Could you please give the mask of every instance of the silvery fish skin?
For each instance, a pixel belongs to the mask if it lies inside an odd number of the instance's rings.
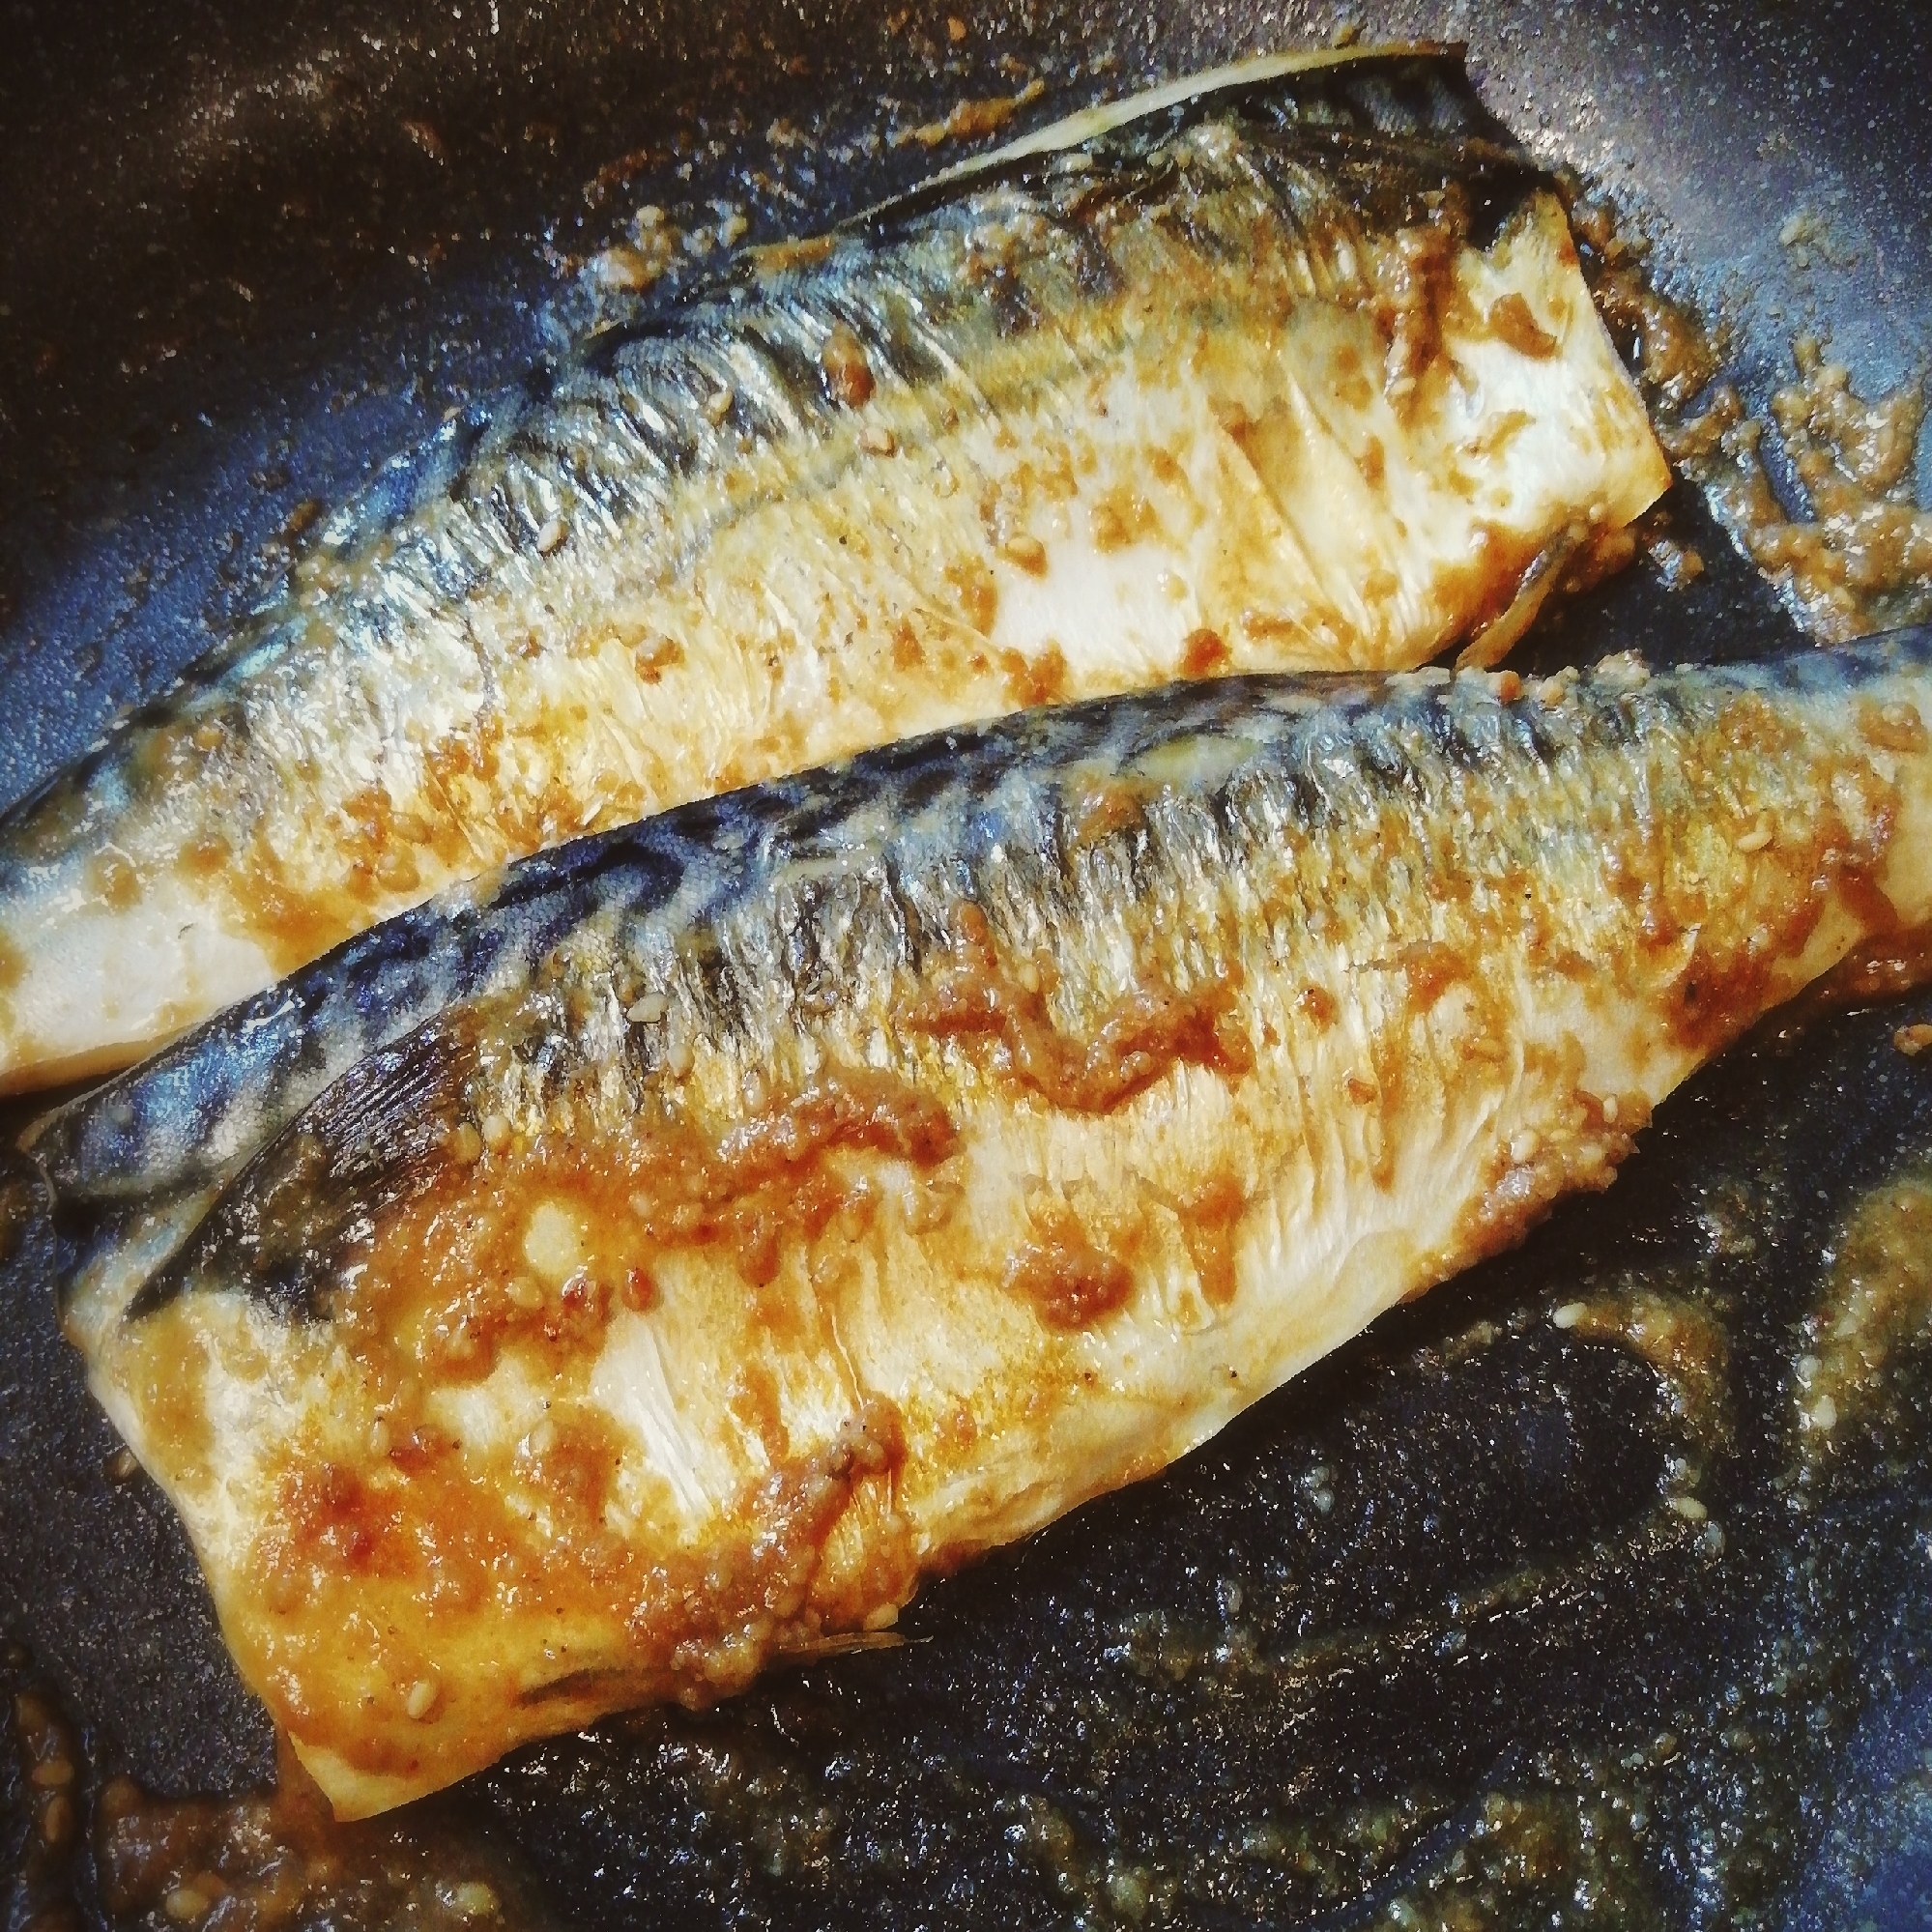
[[[495,897],[423,907],[45,1121],[31,1139],[65,1244],[64,1314],[101,1402],[187,1523],[239,1664],[341,1813],[360,1816],[438,1787],[527,1739],[637,1701],[732,1692],[770,1658],[879,1638],[919,1580],[1166,1464],[1390,1307],[1516,1238],[1563,1192],[1606,1186],[1658,1099],[1772,1006],[1932,920],[1932,633],[1835,653],[1653,675],[1629,657],[1526,685],[1514,673],[1235,678],[1014,716],[688,806],[513,867]],[[248,1097],[392,996],[411,1020],[292,1118]]]
[[[330,522],[278,598],[159,703],[0,823],[0,1092],[108,1070],[435,890],[593,828],[949,723],[1207,672],[1414,665],[1480,624],[1505,642],[1563,570],[1603,569],[1629,550],[1625,528],[1668,482],[1641,404],[1590,303],[1552,184],[1506,145],[1450,54],[1415,52],[1267,59],[1084,117],[813,242],[754,250],[668,320],[608,334],[522,394],[473,410]]]

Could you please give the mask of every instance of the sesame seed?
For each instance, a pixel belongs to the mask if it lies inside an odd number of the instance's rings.
[[[1651,675],[1648,665],[1632,652],[1624,651],[1611,654],[1597,663],[1594,674],[1596,680],[1614,689],[1632,690],[1641,688],[1648,683]]]
[[[1687,1521],[1701,1522],[1707,1518],[1708,1511],[1705,1505],[1695,1497],[1687,1495],[1670,1495],[1666,1500],[1668,1507]]]
[[[178,1923],[187,1923],[198,1919],[208,1912],[211,1902],[204,1893],[189,1885],[182,1885],[170,1889],[163,1901],[163,1911],[168,1918]]]
[[[858,439],[861,448],[874,455],[889,456],[895,453],[898,447],[895,435],[890,429],[879,424],[867,424],[861,431]]]
[[[1032,573],[1044,572],[1047,562],[1047,552],[1044,544],[1037,536],[1023,532],[1007,537],[1000,547],[1001,553],[1008,561]]]
[[[1560,1306],[1552,1312],[1550,1318],[1552,1325],[1561,1330],[1569,1330],[1577,1326],[1587,1312],[1585,1303],[1574,1301]]]
[[[547,557],[562,547],[568,534],[568,527],[562,517],[552,515],[539,529],[535,540],[538,553]]]
[[[1532,1129],[1523,1129],[1511,1138],[1508,1146],[1509,1158],[1514,1165],[1521,1166],[1533,1161],[1542,1146],[1542,1139],[1538,1132]]]
[[[378,1416],[371,1424],[367,1439],[368,1453],[372,1459],[381,1459],[389,1455],[391,1445],[390,1430],[385,1418]]]
[[[508,1119],[501,1113],[493,1112],[484,1116],[479,1125],[480,1135],[486,1146],[493,1152],[501,1152],[508,1145],[512,1136],[512,1130]]]
[[[1601,1103],[1601,1115],[1605,1125],[1614,1125],[1618,1117],[1620,1107],[1618,1096],[1614,1093],[1603,1096]]]
[[[1773,844],[1775,837],[1775,824],[1767,817],[1761,816],[1752,828],[1734,840],[1734,849],[1739,852],[1745,854],[1754,853],[1764,850]]]
[[[74,1824],[74,1808],[69,1798],[63,1794],[56,1794],[45,1806],[40,1815],[39,1828],[41,1839],[50,1848],[58,1847],[66,1842],[72,1834]]]
[[[441,1688],[434,1679],[425,1677],[413,1683],[406,1693],[404,1704],[405,1711],[412,1720],[421,1721],[427,1718],[437,1704]]]
[[[463,1165],[471,1165],[480,1158],[484,1145],[482,1137],[475,1126],[466,1121],[459,1124],[451,1134],[447,1143],[447,1150],[452,1160]]]
[[[640,997],[627,1007],[625,1017],[632,1024],[653,1024],[662,1021],[668,1010],[668,1002],[663,995],[651,994]]]
[[[703,407],[703,412],[707,421],[714,426],[721,424],[732,409],[735,395],[728,385],[712,392],[706,399]]]
[[[558,1201],[541,1201],[533,1209],[527,1224],[522,1248],[523,1256],[534,1274],[552,1286],[561,1286],[584,1264],[583,1232],[575,1217]]]

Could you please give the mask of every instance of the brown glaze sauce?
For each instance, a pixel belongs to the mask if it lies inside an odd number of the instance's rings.
[[[1370,266],[1374,294],[1373,312],[1378,333],[1387,344],[1383,390],[1401,416],[1410,415],[1423,376],[1443,363],[1443,328],[1452,307],[1462,301],[1455,283],[1455,261],[1469,229],[1466,200],[1459,186],[1452,183],[1430,220],[1399,231],[1386,245],[1370,249]],[[1474,314],[1459,319],[1474,323]]]
[[[1700,415],[1687,414],[1720,372],[1723,344],[1689,308],[1658,291],[1643,268],[1647,245],[1618,233],[1615,213],[1602,202],[1579,201],[1572,210],[1572,224],[1587,248],[1593,293],[1618,345],[1633,360],[1660,439],[1674,465],[1700,486],[1739,548],[1779,588],[1802,623],[1821,644],[1842,643],[1883,628],[1932,618],[1932,515],[1914,497],[1918,438],[1927,406],[1923,383],[1916,380],[1868,403],[1853,389],[1848,368],[1830,360],[1817,336],[1801,333],[1792,344],[1797,378],[1772,394],[1767,418],[1751,415],[1734,384],[1717,383]],[[1782,447],[1807,502],[1795,511],[1779,500],[1764,458],[1768,438]],[[1702,562],[1661,537],[1659,525],[1649,534],[1657,560],[1669,581],[1688,581]],[[1680,575],[1687,557],[1696,567]]]
[[[1867,1194],[1839,1231],[1825,1297],[1802,1330],[1802,1349],[1793,1365],[1793,1397],[1799,1411],[1798,1441],[1808,1477],[1854,1431],[1868,1437],[1896,1433],[1901,1403],[1895,1369],[1932,1335],[1932,1174],[1921,1165]]]
[[[1051,644],[1037,656],[1029,660],[1017,650],[1003,650],[997,655],[1009,699],[1016,708],[1029,708],[1059,702],[1069,691],[1069,668],[1064,653],[1056,644]]]
[[[1216,675],[1226,670],[1231,662],[1231,653],[1220,635],[1211,628],[1201,627],[1190,632],[1184,640],[1180,667],[1183,678],[1196,678]]]
[[[981,138],[1004,129],[1021,109],[1038,100],[1046,90],[1044,82],[1035,77],[1014,95],[958,101],[943,120],[917,125],[892,137],[895,146],[913,142],[932,150],[950,140],[968,140]]]
[[[1003,1284],[1007,1291],[1031,1305],[1049,1328],[1072,1331],[1084,1329],[1125,1304],[1134,1290],[1134,1274],[1125,1261],[1096,1244],[1075,1211],[1062,1200],[1036,1201],[1029,1211],[1039,1239],[1024,1247],[1007,1266]]]
[[[126,1777],[109,1778],[95,1801],[93,1838],[101,1905],[116,1918],[229,1932],[274,1932],[325,1925],[350,1932],[386,1932],[405,1924],[428,1932],[476,1932],[486,1927],[537,1928],[552,1923],[525,1882],[487,1844],[433,1802],[399,1817],[360,1825],[339,1825],[299,1761],[283,1744],[274,1792],[232,1800],[177,1800],[153,1796]]]
[[[1749,861],[1748,890],[1732,905],[1715,904],[1699,870],[1673,868],[1661,849],[1662,827],[1653,823],[1647,835],[1605,847],[1604,883],[1637,912],[1639,948],[1652,964],[1682,959],[1662,1001],[1670,1029],[1678,1040],[1707,1055],[1739,1036],[1787,991],[1780,980],[1834,901],[1852,910],[1860,926],[1884,931],[1896,921],[1876,884],[1899,806],[1895,789],[1867,759],[1849,749],[1817,757],[1803,788],[1815,803],[1809,819],[1796,822],[1765,813],[1750,814],[1728,829],[1733,851]],[[1789,760],[1797,748],[1791,731],[1761,699],[1741,695],[1729,704],[1715,727],[1721,743],[1712,748],[1711,764],[1720,770],[1743,750],[1770,764]],[[1856,801],[1859,825],[1847,821],[1848,801]]]
[[[1551,1316],[1558,1327],[1585,1339],[1621,1342],[1656,1368],[1675,1419],[1688,1440],[1702,1451],[1715,1452],[1730,1445],[1730,1343],[1724,1324],[1695,1298],[1659,1291],[1639,1281],[1609,1294],[1558,1307]]]
[[[877,384],[862,343],[850,326],[840,322],[832,327],[821,351],[821,361],[828,391],[834,399],[849,408],[860,408],[871,399]]]
[[[622,1450],[609,1424],[584,1405],[504,1458],[445,1438],[399,1451],[366,1471],[300,1458],[286,1479],[280,1519],[260,1537],[245,1586],[257,1610],[239,1625],[239,1645],[276,1716],[304,1745],[331,1748],[367,1773],[407,1776],[452,1747],[479,1766],[519,1741],[623,1704],[670,1697],[700,1706],[743,1687],[774,1654],[820,1649],[828,1634],[889,1622],[916,1580],[908,1537],[891,1503],[894,1474],[905,1455],[904,1428],[891,1403],[869,1398],[834,1441],[815,1454],[783,1459],[735,1498],[696,1546],[620,1536],[603,1514]],[[516,1687],[447,1648],[475,1631],[477,1614],[558,1620],[553,1673]],[[390,1622],[375,1636],[365,1615],[368,1579],[383,1578]],[[826,1549],[849,1515],[854,1530],[830,1567]],[[514,1500],[540,1494],[543,1521]]]
[[[1543,328],[1520,292],[1510,292],[1491,304],[1486,319],[1490,332],[1522,356],[1544,360],[1554,355],[1559,347],[1559,338]]]
[[[492,1152],[494,1121],[476,1135],[475,1168],[452,1164],[436,1187],[384,1219],[368,1247],[358,1283],[337,1298],[335,1316],[384,1388],[417,1379],[470,1381],[485,1377],[505,1346],[538,1350],[546,1374],[599,1348],[614,1300],[643,1310],[656,1299],[652,1271],[664,1255],[686,1250],[723,1247],[753,1289],[772,1283],[787,1246],[812,1243],[840,1213],[862,1211],[869,1193],[841,1157],[871,1152],[931,1170],[955,1151],[959,1134],[942,1105],[893,1078],[859,1069],[827,1076],[720,1136],[680,1118],[646,1118],[616,1141],[581,1126]]]
[[[1201,1189],[1174,1205],[1186,1248],[1195,1266],[1203,1298],[1212,1309],[1223,1310],[1232,1306],[1236,1292],[1234,1241],[1251,1201],[1240,1182],[1228,1174],[1210,1179]]]
[[[1579,1191],[1600,1192],[1610,1186],[1618,1168],[1634,1148],[1636,1137],[1649,1122],[1651,1109],[1642,1093],[1600,1097],[1581,1087],[1572,1087],[1569,1117],[1553,1132],[1535,1134],[1531,1150],[1506,1144],[1496,1149],[1485,1163],[1484,1191],[1460,1219],[1455,1250],[1459,1267],[1517,1246],[1564,1195]]]
[[[1185,994],[1147,987],[1120,998],[1090,1041],[1077,1044],[1055,1028],[1048,1009],[1049,977],[1041,967],[1010,969],[1000,962],[983,912],[968,905],[958,917],[954,964],[938,970],[929,991],[899,1019],[902,1029],[945,1039],[996,1041],[1002,1068],[1014,1082],[1061,1111],[1092,1115],[1113,1112],[1162,1078],[1177,1063],[1200,1065],[1229,1079],[1241,1079],[1254,1065],[1253,1047],[1234,1023],[1239,978],[1222,977]]]

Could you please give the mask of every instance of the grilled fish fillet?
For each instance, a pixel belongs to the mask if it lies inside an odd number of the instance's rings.
[[[1590,303],[1556,194],[1480,108],[1454,56],[1412,52],[1264,60],[1081,119],[813,242],[753,251],[670,322],[612,333],[522,395],[468,415],[327,527],[277,600],[162,700],[0,823],[0,1092],[109,1069],[435,890],[535,850],[688,799],[961,720],[1222,670],[1412,666],[1547,586],[1550,560],[1601,567],[1668,477],[1640,403]]]
[[[1833,654],[1651,676],[1631,658],[1524,687],[1513,673],[1227,680],[1020,715],[686,807],[512,867],[495,893],[420,907],[43,1123],[31,1140],[63,1230],[65,1318],[101,1402],[184,1515],[238,1661],[342,1814],[371,1813],[449,1782],[524,1740],[649,1698],[710,1699],[742,1687],[766,1660],[889,1626],[918,1580],[1163,1466],[1388,1308],[1511,1241],[1566,1190],[1603,1188],[1660,1097],[1760,1015],[1863,945],[1932,918],[1932,633]],[[405,1027],[290,1117],[285,1074],[377,1008]]]

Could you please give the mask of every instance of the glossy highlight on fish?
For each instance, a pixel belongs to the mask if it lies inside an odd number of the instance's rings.
[[[589,830],[898,737],[1019,707],[1226,671],[1411,666],[1477,629],[1499,650],[1561,577],[1601,572],[1629,553],[1627,526],[1668,482],[1640,401],[1590,303],[1556,190],[1481,108],[1453,52],[1415,49],[1268,58],[1073,120],[814,240],[750,250],[673,315],[607,333],[516,395],[472,409],[332,519],[274,601],[155,705],[0,822],[0,1092],[107,1071],[434,891]]]
[[[1800,987],[1932,924],[1932,632],[1837,653],[1652,674],[1630,657],[1527,684],[1513,673],[1235,678],[1011,716],[688,806],[511,867],[495,890],[420,907],[43,1122],[30,1139],[64,1244],[64,1315],[103,1405],[187,1521],[238,1661],[340,1812],[360,1816],[437,1788],[525,1740],[642,1700],[723,1696],[773,1659],[878,1638],[919,1581],[1168,1463],[1387,1309],[1513,1240],[1566,1191],[1605,1187],[1658,1100]],[[346,1071],[307,1101],[300,1069],[347,1054]]]

